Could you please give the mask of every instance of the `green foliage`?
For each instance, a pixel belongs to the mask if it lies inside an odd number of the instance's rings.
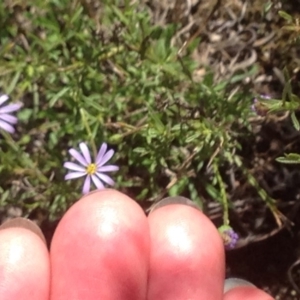
[[[267,105],[270,112],[275,111],[273,112],[284,111],[290,112],[292,122],[294,127],[298,132],[300,129],[300,125],[295,113],[295,112],[300,110],[300,97],[292,93],[291,80],[288,72],[286,68],[284,69],[285,85],[283,91],[282,100],[270,100],[269,104],[263,103]],[[287,25],[283,26],[283,30],[291,31],[295,33],[295,42],[299,41],[300,36],[299,31],[300,33],[299,19],[293,17],[287,13],[283,11],[279,11],[279,15],[287,21]],[[288,153],[283,156],[276,159],[278,162],[286,164],[300,164],[300,154],[294,153]]]
[[[281,163],[290,164],[299,164],[300,162],[300,154],[294,153],[288,153],[290,154],[285,154],[285,156],[283,157],[278,157],[276,160]]]
[[[18,116],[19,120],[16,134],[12,136],[3,133],[0,142],[0,206],[13,204],[22,206],[25,216],[36,210],[46,211],[52,219],[59,217],[80,195],[82,180],[64,182],[63,162],[70,159],[67,152],[69,147],[76,147],[80,141],[87,141],[94,152],[105,141],[116,150],[115,162],[121,169],[116,178],[117,188],[135,191],[136,200],[156,199],[165,194],[173,195],[185,192],[200,205],[202,200],[200,192],[202,184],[216,201],[220,201],[227,207],[226,191],[218,170],[225,164],[234,164],[237,158],[236,151],[240,146],[236,140],[241,134],[241,128],[248,126],[250,96],[240,92],[231,92],[230,82],[215,83],[211,71],[207,69],[203,79],[196,81],[193,76],[198,66],[190,56],[193,45],[179,58],[177,54],[179,49],[172,41],[177,29],[173,23],[163,27],[153,24],[146,7],[125,1],[121,4],[117,1],[103,1],[96,10],[89,2],[72,0],[33,0],[25,4],[10,4],[6,1],[0,2],[0,88],[3,93],[8,93],[12,99],[22,101],[24,105]],[[218,172],[216,178],[204,180],[203,175]],[[239,82],[244,77],[234,79]]]
[[[278,13],[286,22],[286,23],[282,28],[282,30],[287,31],[293,33],[292,40],[294,42],[299,42],[300,40],[300,34],[299,36],[300,28],[300,24],[299,19],[300,18],[291,16],[291,15],[284,11],[279,11]]]
[[[290,82],[291,80],[288,72],[286,68],[283,71],[283,72],[285,79],[285,83],[282,95],[282,99],[266,99],[263,97],[258,97],[259,99],[259,103],[263,108],[265,110],[270,114],[272,113],[285,112],[290,112],[293,123],[296,129],[299,127],[298,120],[297,120],[295,115],[295,111],[299,110],[300,106],[300,97],[292,93],[291,83]]]

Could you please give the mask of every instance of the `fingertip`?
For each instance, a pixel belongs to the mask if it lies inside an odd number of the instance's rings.
[[[246,286],[255,287],[255,285],[248,281],[244,279],[234,277],[230,277],[230,278],[225,279],[224,284],[224,294],[233,289],[237,287]]]
[[[177,204],[188,205],[186,206],[192,207],[196,209],[200,210],[200,208],[196,203],[189,199],[185,197],[181,196],[169,196],[171,197],[167,197],[154,204],[150,209],[150,214],[156,210],[165,206]]]
[[[21,217],[17,217],[7,221],[2,224],[1,223],[0,230],[1,230],[9,228],[23,228],[28,230],[34,233],[39,237],[41,238],[45,245],[47,244],[46,241],[45,237],[42,231],[38,225],[32,221],[26,218]]]
[[[7,299],[12,300],[19,299],[48,300],[49,294],[50,270],[50,266],[48,252],[45,244],[41,238],[35,233],[25,228],[12,227],[0,230],[0,299]]]
[[[58,226],[53,238],[50,251],[53,274],[52,283],[52,299],[94,299],[98,298],[111,299],[142,299],[146,293],[146,288],[149,253],[149,231],[146,217],[139,205],[127,196],[117,191],[109,189],[90,193],[74,204],[65,215]]]
[[[275,299],[262,290],[259,289],[255,287],[247,286],[240,286],[232,289],[225,293],[224,296],[223,300],[242,300],[240,299],[247,300],[273,300]]]
[[[225,271],[224,254],[224,249],[222,241],[216,228],[206,216],[199,210],[188,205],[176,204],[171,204],[162,207],[152,212],[149,216],[151,242],[150,263],[149,294],[149,299],[192,299],[196,298],[209,300],[212,299],[221,299],[223,294],[223,284]]]

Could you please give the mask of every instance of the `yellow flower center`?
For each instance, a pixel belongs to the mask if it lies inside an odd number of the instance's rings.
[[[86,168],[86,171],[88,175],[92,175],[96,173],[97,169],[96,164],[92,163],[93,164],[89,164]]]

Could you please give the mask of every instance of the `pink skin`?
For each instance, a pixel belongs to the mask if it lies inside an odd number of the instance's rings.
[[[9,228],[0,231],[0,300],[11,300],[22,299],[39,300],[48,299],[50,288],[50,266],[49,255],[44,243],[42,241],[36,234],[26,229],[20,228]]]
[[[66,214],[59,225],[54,236],[51,247],[52,283],[51,299],[117,299],[132,300],[145,299],[147,288],[147,276],[149,261],[149,233],[147,220],[141,208],[126,195],[106,190],[85,198],[74,205]]]
[[[198,299],[212,300],[221,299],[223,295],[224,267],[224,254],[223,245],[216,229],[210,221],[198,210],[192,207],[178,204],[173,204],[161,208],[155,211],[149,216],[150,232],[152,244],[150,258],[150,266],[148,292],[148,300],[163,299],[167,300]]]
[[[250,287],[241,287],[233,289],[223,295],[224,267],[224,253],[221,240],[217,231],[207,217],[194,208],[179,204],[174,204],[158,208],[147,218],[138,204],[123,194],[113,190],[104,190],[88,194],[73,205],[60,222],[53,238],[50,255],[39,237],[27,229],[19,228],[9,228],[0,230],[0,299],[7,300],[29,299],[34,300],[90,299],[119,300],[180,300],[184,299],[195,300],[271,300],[272,298],[256,288]],[[50,263],[51,265],[51,281],[50,278]]]

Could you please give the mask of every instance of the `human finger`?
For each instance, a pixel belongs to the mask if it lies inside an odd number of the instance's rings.
[[[245,280],[237,278],[230,278],[225,280],[224,289],[224,299],[222,300],[275,300],[272,297],[263,291],[257,288],[251,283]]]
[[[49,255],[47,250],[45,241],[39,228],[32,222],[26,219],[20,218],[15,218],[1,225],[0,230],[0,300],[17,300],[21,299],[42,300],[49,300],[50,273],[50,268]]]
[[[60,222],[54,235],[50,250],[52,273],[51,300],[72,299],[101,299],[144,300],[146,296],[149,250],[149,231],[147,219],[143,211],[136,202],[120,192],[107,189],[88,194],[72,206]]]
[[[217,230],[211,222],[199,209],[195,209],[194,205],[185,205],[191,202],[182,197],[174,197],[163,200],[168,205],[162,206],[151,212],[148,218],[150,229],[151,244],[148,295],[148,300],[174,300],[191,299],[219,300],[223,298],[223,286],[225,270],[224,253],[224,249],[222,241]]]
[[[244,287],[237,287],[225,293],[223,300],[273,300],[275,299],[263,291],[257,288],[253,287],[248,287],[242,286]]]

